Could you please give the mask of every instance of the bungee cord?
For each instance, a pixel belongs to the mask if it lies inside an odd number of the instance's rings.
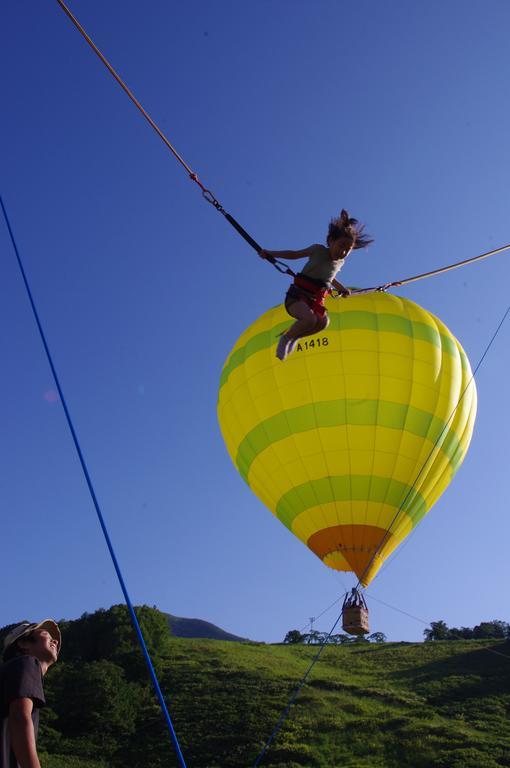
[[[192,181],[198,185],[202,192],[203,198],[215,208],[234,228],[259,255],[262,248],[246,231],[224,208],[214,195],[200,180],[198,176],[178,152],[113,67],[102,53],[70,10],[62,0],[57,0],[59,5],[107,69],[157,134],[176,159],[185,170]],[[273,257],[268,256],[264,259],[269,262],[280,272],[294,276],[296,275],[286,264]]]
[[[62,0],[57,0],[58,4],[91,48],[113,77],[186,172],[189,178],[201,188],[203,198],[218,211],[256,252],[260,255],[262,248],[259,244],[236,220],[232,215],[227,212],[211,191],[200,180],[197,174],[183,158],[156,123],[97,46],[77,19]],[[353,289],[350,294],[358,295],[388,290],[452,270],[489,257],[510,249],[510,243],[477,256],[473,257],[427,272],[401,280],[389,282],[378,286],[361,289]],[[285,263],[275,257],[267,255],[264,260],[270,263],[280,272],[295,278],[296,273]]]
[[[510,249],[510,244],[502,246],[474,257],[473,257],[411,277],[400,280],[387,283],[380,286],[362,289],[353,289],[350,294],[361,294],[370,293],[378,291],[385,291],[393,287],[398,287],[430,277],[450,271],[455,269],[484,259]]]

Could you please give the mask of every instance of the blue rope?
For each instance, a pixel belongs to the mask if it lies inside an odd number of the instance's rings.
[[[252,767],[257,768],[260,764],[270,746],[286,719],[292,706],[296,700],[310,673],[313,667],[320,657],[329,639],[337,625],[343,613],[340,613],[327,636],[323,641],[318,652],[312,661],[304,675],[298,684],[289,702],[280,717],[274,729]]]
[[[0,194],[0,203],[15,253],[17,261],[46,354],[56,385],[72,437],[101,528],[103,532],[124,597],[136,633],[150,674],[155,691],[168,726],[171,738],[181,767],[186,768],[186,764],[161,690],[140,626],[127,590],[99,504],[67,405],[46,339],[31,292],[22,262],[3,201]]]

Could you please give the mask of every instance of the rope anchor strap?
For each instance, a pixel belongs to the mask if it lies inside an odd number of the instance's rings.
[[[484,253],[434,270],[397,281],[389,282],[379,286],[362,289],[356,289],[351,292],[354,294],[364,294],[374,292],[384,292],[393,287],[398,287],[430,277],[448,272],[460,267],[485,259],[510,249],[510,244],[508,244]]]

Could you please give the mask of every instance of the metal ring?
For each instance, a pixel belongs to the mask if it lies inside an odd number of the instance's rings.
[[[205,188],[202,190],[202,194],[205,200],[214,206],[218,211],[223,212],[224,210],[222,206],[211,191]]]

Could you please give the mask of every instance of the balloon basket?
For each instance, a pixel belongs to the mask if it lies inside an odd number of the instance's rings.
[[[360,636],[366,634],[370,631],[369,626],[369,613],[363,594],[353,587],[350,594],[346,595],[342,608],[342,627],[344,631],[351,635]]]

